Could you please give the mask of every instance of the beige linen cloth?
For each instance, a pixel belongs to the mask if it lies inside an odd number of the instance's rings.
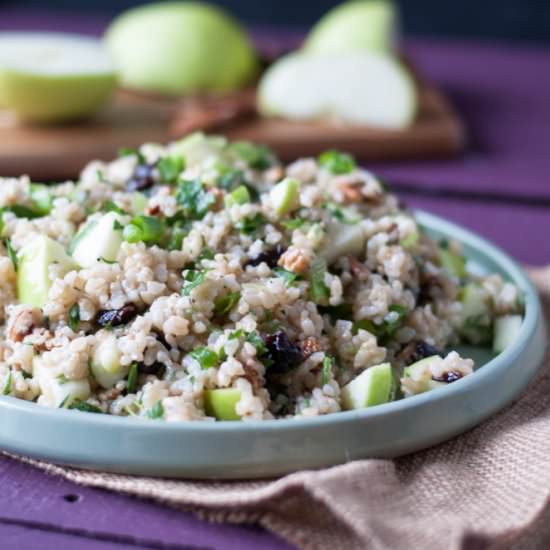
[[[79,483],[144,497],[196,513],[215,521],[256,522],[300,548],[321,550],[398,549],[550,549],[550,353],[546,355],[544,366],[536,379],[516,402],[478,427],[453,440],[422,452],[394,460],[363,460],[319,471],[302,471],[276,480],[247,482],[203,482],[167,480],[82,471],[33,461],[28,461],[49,472]],[[530,275],[540,290],[547,319],[550,315],[550,267],[544,270],[531,270]]]

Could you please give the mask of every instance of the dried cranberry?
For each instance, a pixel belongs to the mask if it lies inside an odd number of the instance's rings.
[[[438,382],[451,383],[456,381],[462,378],[464,376],[461,372],[453,370],[443,373],[443,375],[439,376],[432,376],[432,380]]]
[[[138,313],[137,307],[133,304],[128,304],[119,309],[105,310],[101,310],[96,314],[95,322],[102,327],[111,327],[125,324],[132,320]]]
[[[167,367],[162,363],[158,362],[154,362],[154,363],[150,365],[146,365],[143,363],[138,363],[138,370],[140,374],[154,375],[160,378],[164,373]]]
[[[304,355],[300,347],[292,342],[284,331],[280,330],[272,334],[265,337],[265,343],[269,353],[269,357],[273,362],[269,369],[270,372],[285,373],[301,364],[305,360]]]
[[[272,269],[276,267],[279,259],[285,251],[285,248],[281,245],[276,245],[275,247],[268,250],[259,254],[248,262],[247,265],[252,266],[257,266],[264,262]]]
[[[153,177],[153,172],[154,166],[146,164],[141,164],[136,167],[131,179],[127,183],[127,192],[142,191],[148,189],[154,185],[155,181]]]

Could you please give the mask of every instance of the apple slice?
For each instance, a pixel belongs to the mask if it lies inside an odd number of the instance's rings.
[[[239,389],[235,388],[219,388],[204,391],[204,401],[206,414],[219,420],[232,421],[241,420],[241,417],[237,413],[235,408],[241,397],[241,393]]]
[[[392,368],[390,363],[384,363],[368,368],[343,388],[341,395],[343,407],[347,410],[357,409],[374,406],[389,402],[391,399],[393,380]]]
[[[42,122],[51,122],[79,118],[94,113],[108,100],[114,89],[116,82],[115,72],[109,57],[99,41],[95,39],[71,34],[53,33],[8,32],[0,34],[0,104],[14,111],[21,119]]]
[[[351,51],[355,50],[390,51],[394,49],[398,34],[398,14],[394,3],[388,0],[358,0],[350,2],[345,2],[335,7],[319,20],[308,35],[303,48],[312,53],[321,53]]]
[[[359,125],[366,125],[399,130],[410,125],[416,112],[417,100],[415,85],[410,75],[398,60],[388,55],[369,52],[353,52],[342,54],[315,54],[293,53],[282,58],[264,74],[259,87],[258,106],[262,114],[286,117],[290,119],[305,120],[331,118]]]

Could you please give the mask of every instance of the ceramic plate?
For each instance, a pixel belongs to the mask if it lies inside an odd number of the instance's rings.
[[[508,404],[527,384],[539,367],[545,351],[545,330],[538,296],[527,276],[516,263],[496,247],[465,229],[430,214],[418,212],[416,217],[428,234],[438,239],[453,238],[463,243],[469,269],[476,273],[496,272],[517,285],[525,295],[526,313],[520,332],[514,343],[494,358],[488,350],[470,347],[466,353],[473,357],[480,368],[473,374],[443,388],[399,401],[367,409],[340,413],[308,419],[206,423],[202,422],[168,423],[44,408],[35,404],[9,397],[0,397],[0,447],[9,451],[59,463],[116,472],[187,478],[247,478],[273,476],[301,469],[323,467],[365,457],[393,457],[409,453],[441,442],[468,430]]]

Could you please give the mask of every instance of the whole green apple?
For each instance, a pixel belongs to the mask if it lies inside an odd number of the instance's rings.
[[[228,91],[240,88],[251,80],[256,73],[257,65],[256,57],[251,43],[236,21],[220,8],[197,2],[167,2],[148,5],[129,10],[114,20],[106,33],[105,40],[118,68],[122,84],[128,88],[171,95],[178,95],[206,91]]]
[[[100,41],[91,38],[61,33],[7,33],[0,33],[0,105],[16,112],[20,119],[41,122],[55,122],[84,117],[93,113],[106,103],[115,88],[116,78],[112,63]]]
[[[335,53],[358,50],[390,51],[394,49],[397,33],[397,22],[398,16],[396,7],[391,0],[353,0],[341,4],[330,11],[313,27],[304,44],[304,49],[309,52],[322,53]]]

